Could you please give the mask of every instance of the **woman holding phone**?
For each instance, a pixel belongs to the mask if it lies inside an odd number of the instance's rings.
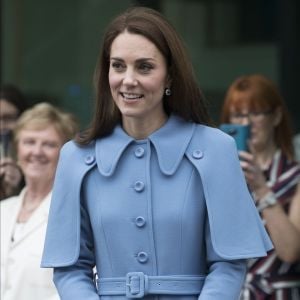
[[[13,142],[13,136],[12,132],[21,113],[27,108],[26,99],[20,90],[15,86],[11,84],[6,84],[0,87],[0,200],[18,194],[24,185],[23,176],[21,170],[17,164],[14,151]]]
[[[241,164],[248,186],[252,193],[258,209],[274,244],[274,249],[267,256],[249,261],[248,272],[243,292],[242,299],[300,299],[300,217],[300,166],[294,159],[292,139],[292,131],[288,112],[284,102],[275,85],[270,80],[263,76],[254,74],[237,78],[228,89],[223,107],[221,121],[225,123],[250,126],[250,138],[248,142],[249,151],[239,151]]]

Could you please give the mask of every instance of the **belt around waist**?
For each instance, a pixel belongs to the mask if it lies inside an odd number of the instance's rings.
[[[126,277],[106,278],[100,278],[97,280],[98,294],[102,296],[113,295],[124,295],[128,298],[142,298],[146,295],[150,294],[173,295],[198,295],[201,291],[205,280],[205,276],[181,276],[177,275],[167,276],[148,276],[141,272],[129,272]]]

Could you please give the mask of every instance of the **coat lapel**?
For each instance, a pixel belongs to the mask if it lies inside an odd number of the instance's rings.
[[[20,243],[29,235],[34,231],[37,229],[47,221],[50,203],[51,197],[51,191],[45,198],[40,205],[33,213],[26,223],[24,227],[24,230],[22,236],[18,240],[13,243],[11,247],[13,248],[17,246]]]
[[[11,240],[14,228],[14,224],[16,223],[17,218],[22,202],[23,197],[25,192],[25,188],[18,196],[10,198],[1,202],[1,262],[5,262],[9,248],[11,247]]]

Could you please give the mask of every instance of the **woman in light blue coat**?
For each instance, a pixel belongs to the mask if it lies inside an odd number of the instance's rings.
[[[130,9],[113,20],[106,31],[95,76],[97,99],[94,118],[90,129],[74,142],[67,143],[62,150],[56,175],[43,258],[41,266],[54,268],[54,281],[62,300],[122,300],[126,299],[177,300],[229,300],[238,299],[246,270],[247,258],[264,256],[272,246],[258,215],[246,185],[233,139],[211,126],[206,108],[182,43],[171,25],[156,11],[142,7]]]

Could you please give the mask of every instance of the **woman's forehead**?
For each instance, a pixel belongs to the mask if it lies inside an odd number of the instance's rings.
[[[230,102],[230,110],[235,111],[257,110],[265,109],[269,107],[268,103],[262,99],[257,97],[253,97],[253,96],[246,93],[238,93],[234,94]]]

